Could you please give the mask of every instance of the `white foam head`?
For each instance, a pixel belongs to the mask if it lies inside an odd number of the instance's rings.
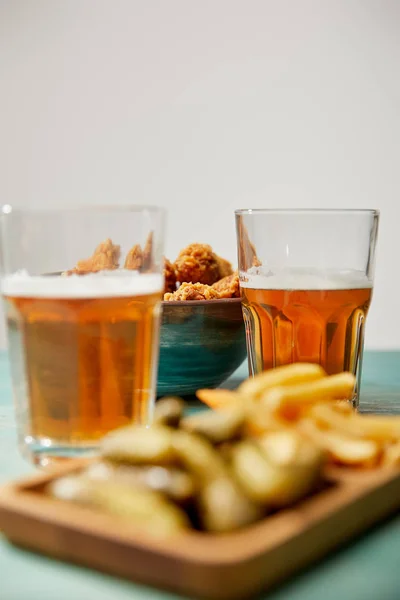
[[[246,288],[276,290],[338,290],[372,288],[372,280],[367,277],[364,272],[353,270],[339,270],[329,269],[325,270],[311,269],[266,269],[262,267],[254,267],[245,272],[240,272],[240,286]]]
[[[58,276],[32,276],[23,271],[3,277],[1,283],[2,294],[7,296],[20,297],[70,299],[76,299],[135,296],[161,292],[164,284],[162,274],[143,274],[133,271],[120,269],[113,271],[103,271],[96,273],[84,275]]]

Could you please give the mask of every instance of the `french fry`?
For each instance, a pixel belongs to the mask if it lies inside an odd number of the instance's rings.
[[[355,384],[355,377],[350,373],[342,373],[313,381],[291,386],[281,386],[275,387],[265,392],[261,398],[261,402],[265,409],[275,412],[289,419],[293,419],[297,417],[303,408],[321,401],[331,401],[337,399],[349,399],[352,395]]]
[[[242,396],[238,392],[225,389],[201,389],[196,392],[196,395],[199,400],[215,410],[224,409],[224,408],[238,406],[243,400]]]
[[[346,400],[339,400],[334,403],[334,406],[335,410],[336,410],[342,414],[354,414],[354,409],[352,405]]]
[[[398,443],[391,444],[386,447],[383,454],[382,461],[383,466],[388,467],[396,467],[400,466],[400,441],[396,442]]]
[[[388,417],[379,415],[359,415],[353,411],[347,414],[339,411],[334,405],[321,404],[313,406],[310,410],[310,414],[318,423],[342,433],[356,437],[369,439],[381,442],[395,441],[400,440],[400,417],[392,416]]]
[[[334,462],[345,465],[358,466],[372,466],[378,461],[381,450],[380,446],[374,441],[357,438],[353,438],[332,430],[320,430],[312,419],[308,418],[300,421],[298,425],[300,430],[312,441],[321,448],[327,451],[330,457]]]
[[[263,395],[267,390],[280,386],[286,386],[298,384],[305,382],[309,382],[321,379],[327,375],[324,370],[320,365],[308,363],[297,363],[289,365],[275,368],[262,373],[246,380],[238,387],[238,393],[244,396],[259,397]]]
[[[251,436],[258,437],[268,432],[279,431],[287,427],[287,422],[285,421],[276,414],[270,411],[263,409],[258,401],[251,399],[245,405],[246,414],[245,425],[245,432]]]

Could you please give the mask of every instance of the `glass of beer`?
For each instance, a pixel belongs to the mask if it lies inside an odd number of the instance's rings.
[[[110,430],[133,422],[147,425],[151,420],[155,397],[158,356],[159,324],[163,286],[163,253],[164,211],[155,207],[101,207],[85,209],[47,210],[16,210],[3,205],[1,215],[0,241],[2,258],[1,284],[20,449],[33,463],[44,466],[55,460],[80,455],[95,453],[100,438]]]
[[[246,330],[249,370],[252,375],[271,368],[297,362],[320,363],[329,375],[348,370],[355,375],[358,383],[354,392],[353,403],[358,406],[363,350],[365,323],[372,296],[379,215],[377,210],[269,210],[250,209],[236,211],[239,272],[243,312]]]

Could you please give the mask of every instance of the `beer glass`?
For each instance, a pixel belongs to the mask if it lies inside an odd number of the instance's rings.
[[[379,215],[377,210],[236,210],[239,272],[243,312],[246,330],[249,369],[251,376],[270,368],[297,362],[320,363],[329,375],[349,370],[358,378],[353,400],[354,405],[358,405],[363,349],[365,323],[372,296]]]
[[[1,282],[20,450],[35,464],[46,465],[57,459],[96,452],[100,438],[110,430],[133,422],[146,424],[150,422],[154,405],[158,357],[159,323],[163,285],[163,250],[164,210],[154,207],[105,207],[58,210],[16,210],[3,205],[0,217]]]

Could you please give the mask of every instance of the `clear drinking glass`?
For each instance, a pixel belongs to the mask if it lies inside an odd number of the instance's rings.
[[[163,257],[164,214],[162,209],[150,207],[135,207],[52,210],[14,210],[9,206],[3,206],[0,217],[1,279],[19,442],[23,454],[36,464],[45,465],[51,460],[95,452],[100,438],[111,429],[134,422],[146,424],[150,421],[154,404],[158,357],[159,323],[163,285]]]
[[[249,369],[251,375],[273,367],[298,362],[320,363],[330,375],[347,370],[356,375],[358,383],[354,392],[353,403],[358,406],[362,361],[365,321],[371,301],[374,273],[379,214],[376,210],[257,210],[248,209],[235,211],[238,246],[238,259],[243,311],[246,329]]]

